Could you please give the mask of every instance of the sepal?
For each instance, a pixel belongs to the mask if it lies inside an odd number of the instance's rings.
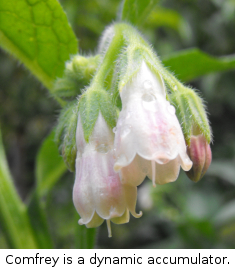
[[[56,129],[55,137],[55,141],[58,146],[60,154],[63,156],[64,161],[66,165],[70,171],[75,171],[75,162],[77,149],[76,146],[76,130],[77,126],[78,108],[78,100],[75,100],[75,101],[68,103],[66,107],[61,111]]]
[[[176,91],[168,96],[176,109],[176,113],[183,130],[184,136],[187,144],[190,145],[190,143],[193,127],[196,126],[199,131],[199,134],[203,134],[209,144],[211,140],[211,131],[204,104],[202,99],[199,96],[194,90],[189,88],[183,87],[183,89],[179,89],[179,91]]]
[[[94,91],[93,88],[88,88],[79,99],[68,103],[66,107],[61,111],[56,130],[55,140],[58,146],[60,152],[67,166],[70,171],[75,171],[75,162],[77,150],[76,145],[76,138],[77,120],[80,115],[81,121],[81,131],[84,135],[84,140],[88,143],[93,130],[100,112],[111,129],[115,127],[117,118],[117,114],[118,112],[112,101],[112,97],[109,93],[104,90],[97,87]]]
[[[105,120],[110,128],[114,128],[116,124],[117,116],[117,109],[112,101],[112,96],[107,92],[103,89],[98,87],[93,87],[88,89],[81,97],[79,101],[79,111],[81,118],[82,125],[84,133],[85,142],[89,142],[89,139],[92,133],[100,111]]]
[[[119,79],[118,88],[120,92],[121,92],[123,88],[135,75],[139,71],[144,58],[143,57],[143,51],[146,49],[140,44],[135,44],[128,46],[122,53],[117,61],[117,66],[119,70]]]

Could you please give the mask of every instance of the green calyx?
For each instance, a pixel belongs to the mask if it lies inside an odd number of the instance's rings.
[[[97,119],[100,112],[111,129],[116,126],[117,116],[118,111],[115,105],[113,104],[112,97],[109,93],[102,89],[96,88],[89,88],[81,97],[79,101],[79,111],[81,118],[84,135],[85,140],[88,144],[90,137],[92,133]]]
[[[59,117],[58,124],[56,128],[55,140],[58,146],[60,154],[63,156],[64,161],[66,165],[70,171],[75,171],[75,161],[77,152],[76,139],[76,135],[77,123],[79,114],[80,114],[83,130],[85,141],[89,144],[89,139],[92,133],[97,119],[100,112],[111,129],[116,126],[117,116],[118,112],[112,101],[111,95],[104,90],[98,89],[89,88],[83,94],[80,98],[68,103],[66,107],[62,109]]]
[[[192,135],[194,135],[203,134],[209,144],[211,140],[211,131],[203,101],[199,96],[194,90],[189,88],[183,87],[171,94],[170,97],[171,103],[176,107],[176,113],[182,128],[187,145],[190,145],[190,140]],[[197,134],[195,132],[196,129]]]
[[[62,109],[62,110],[59,117],[58,124],[56,128],[55,139],[55,141],[59,149],[60,154],[63,156],[64,161],[66,165],[70,171],[74,171],[75,169],[75,162],[77,150],[76,145],[76,132],[79,106],[78,105],[78,100],[74,100],[74,101],[68,103],[66,107]]]

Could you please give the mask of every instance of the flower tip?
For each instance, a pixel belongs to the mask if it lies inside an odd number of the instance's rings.
[[[83,221],[81,220],[83,219],[79,219],[78,222],[79,225],[84,225]]]
[[[143,214],[141,210],[138,214],[136,213],[132,213],[132,215],[136,218],[140,218],[142,215]]]
[[[193,163],[189,158],[185,158],[187,159],[182,162],[182,166],[183,170],[187,172],[191,170],[189,169],[192,169],[193,165]]]

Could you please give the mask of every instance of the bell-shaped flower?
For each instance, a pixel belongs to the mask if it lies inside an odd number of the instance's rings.
[[[188,151],[187,151],[190,158],[193,162],[193,166],[190,170],[186,172],[187,175],[192,181],[197,182],[201,179],[209,167],[211,163],[212,157],[211,149],[210,146],[206,140],[206,138],[201,134],[197,134],[199,135],[192,135],[191,138],[190,142],[190,146],[188,146]]]
[[[96,227],[102,224],[105,219],[107,222],[109,236],[111,236],[111,228],[110,221],[119,224],[129,222],[129,211],[134,217],[139,217],[143,214],[137,214],[135,211],[137,196],[137,188],[126,184],[122,184],[118,173],[114,172],[113,168],[114,164],[113,151],[113,146],[114,134],[105,121],[101,113],[100,112],[88,144],[84,139],[83,130],[80,117],[78,119],[76,135],[77,152],[76,163],[76,176],[73,191],[73,201],[77,211],[81,218],[79,222],[80,225],[85,224],[87,228]]]
[[[142,183],[146,176],[152,179],[153,185],[158,184],[164,184],[176,180],[181,166],[186,172],[192,167],[192,163],[187,154],[185,140],[178,120],[175,113],[175,108],[166,99],[166,95],[164,83],[160,75],[152,72],[145,62],[142,62],[140,69],[136,75],[124,86],[120,94],[122,102],[122,110],[120,113],[116,128],[114,129],[115,135],[114,147],[115,153],[115,160],[114,170],[121,173],[123,183],[137,186]]]

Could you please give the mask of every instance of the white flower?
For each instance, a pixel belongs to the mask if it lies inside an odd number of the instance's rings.
[[[114,148],[116,161],[114,166],[114,170],[121,173],[123,183],[127,183],[134,186],[138,186],[145,179],[146,175],[152,180],[153,184],[163,184],[177,180],[178,174],[181,166],[186,172],[190,169],[192,164],[186,152],[186,146],[183,134],[178,120],[175,114],[175,108],[166,100],[166,96],[164,82],[159,74],[153,74],[144,61],[140,69],[134,78],[129,82],[125,86],[120,94],[122,102],[122,107],[116,127],[114,131],[115,135]]]
[[[129,222],[129,210],[134,217],[139,217],[142,215],[135,212],[135,208],[137,196],[137,188],[126,184],[122,184],[119,177],[119,174],[114,172],[113,168],[114,164],[113,153],[113,144],[114,136],[112,130],[111,131],[100,112],[91,137],[89,143],[85,143],[80,117],[78,119],[76,138],[77,147],[76,170],[76,176],[73,191],[73,202],[81,218],[79,222],[80,225],[84,224],[88,227],[96,227],[102,224],[105,219],[107,222],[109,236],[111,236],[111,231],[110,220],[115,223],[119,224]]]

